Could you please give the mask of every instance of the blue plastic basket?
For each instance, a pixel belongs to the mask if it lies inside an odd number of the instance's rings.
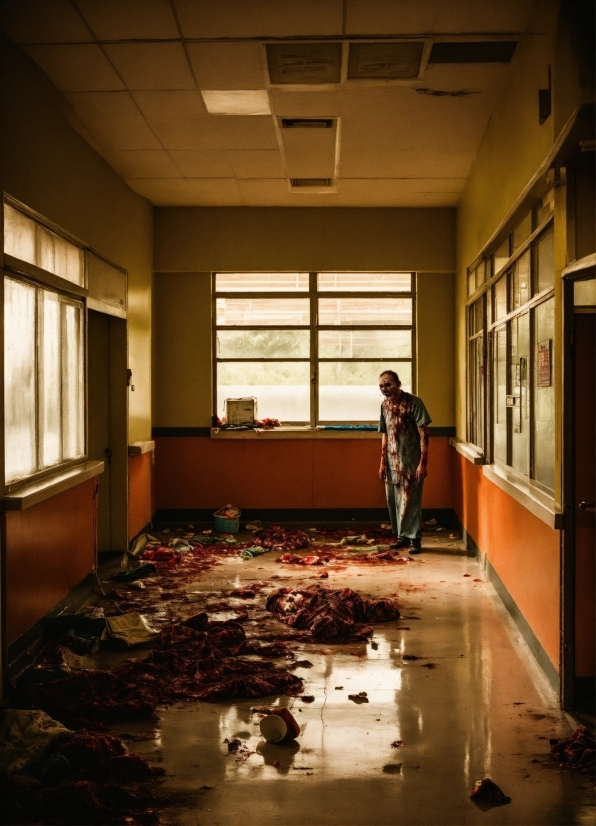
[[[219,516],[215,513],[213,514],[214,520],[214,527],[216,532],[234,534],[238,533],[239,529],[240,518],[228,518]]]

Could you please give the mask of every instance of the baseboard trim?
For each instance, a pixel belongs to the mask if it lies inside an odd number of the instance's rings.
[[[12,682],[31,662],[43,645],[45,628],[48,619],[62,613],[75,613],[94,591],[95,581],[94,574],[90,573],[48,612],[8,646],[8,666],[7,673],[8,681]]]
[[[559,697],[560,689],[560,675],[540,642],[485,553],[483,553],[469,532],[464,527],[462,534],[466,545],[471,555],[475,556],[498,595],[539,666],[545,675],[555,694]]]
[[[343,509],[317,508],[295,509],[242,509],[241,521],[258,520],[271,523],[297,522],[310,523],[341,522],[359,521],[364,522],[387,522],[389,517],[386,508],[347,508]],[[214,509],[158,509],[153,516],[152,524],[157,524],[193,522],[212,522]],[[435,518],[439,522],[451,525],[456,524],[455,512],[449,508],[443,509],[423,509],[423,520]]]

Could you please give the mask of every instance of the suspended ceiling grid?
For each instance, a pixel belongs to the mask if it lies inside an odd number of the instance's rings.
[[[70,122],[135,190],[156,205],[271,206],[455,206],[491,115],[517,55],[510,62],[428,63],[434,43],[518,41],[516,54],[534,34],[527,31],[535,0],[200,0],[6,0],[0,6],[0,26],[35,60],[66,99]],[[337,79],[330,83],[271,83],[267,47],[334,42],[340,55]],[[352,44],[420,43],[422,58],[414,78],[353,80],[348,77]],[[264,90],[271,113],[258,115],[208,114],[202,90]],[[281,118],[325,118],[333,121],[332,129],[282,129]],[[291,179],[330,179],[326,187],[292,189]]]

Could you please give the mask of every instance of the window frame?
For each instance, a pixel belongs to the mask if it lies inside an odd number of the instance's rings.
[[[212,365],[213,369],[212,404],[213,416],[218,418],[218,364],[229,362],[279,362],[308,363],[310,367],[310,421],[283,421],[282,426],[300,427],[306,430],[329,425],[378,424],[378,419],[343,421],[321,419],[319,413],[319,365],[325,363],[375,363],[387,361],[388,369],[392,369],[391,364],[407,362],[411,365],[411,392],[415,394],[417,381],[416,358],[416,272],[408,270],[378,271],[407,273],[410,277],[410,289],[406,291],[368,290],[318,290],[317,276],[326,274],[332,271],[309,271],[308,276],[308,290],[275,292],[258,291],[216,292],[216,275],[226,273],[221,271],[211,273],[212,317]],[[233,329],[256,330],[309,330],[310,354],[308,358],[274,357],[220,358],[217,354],[217,331]],[[309,325],[274,325],[217,326],[217,298],[233,298],[255,299],[308,298],[310,304]],[[411,356],[393,359],[378,357],[355,358],[319,357],[319,332],[330,331],[408,330],[411,337]],[[346,324],[326,325],[318,323],[318,298],[353,298],[373,299],[402,298],[411,300],[412,316],[411,325],[365,324]]]
[[[537,345],[535,338],[535,310],[539,305],[555,297],[555,280],[550,286],[535,292],[536,286],[537,246],[539,239],[554,227],[554,215],[549,211],[546,216],[540,215],[541,220],[526,240],[513,251],[512,239],[513,229],[508,233],[510,256],[495,272],[493,251],[502,248],[506,239],[502,238],[490,253],[482,256],[491,274],[480,288],[475,289],[468,297],[465,304],[466,322],[466,429],[468,441],[481,450],[487,461],[530,483],[541,491],[552,496],[556,487],[554,479],[552,488],[535,479],[535,349]],[[526,313],[529,317],[528,402],[529,406],[528,425],[528,474],[516,469],[512,464],[512,420],[511,407],[507,407],[506,461],[495,458],[495,419],[497,406],[496,387],[497,331],[504,330],[506,337],[506,372],[507,394],[511,395],[511,322]],[[484,390],[485,420],[484,443],[477,446],[471,439],[471,420],[470,411],[472,387],[471,383],[470,342],[475,336],[470,329],[470,308],[481,298],[484,302],[484,328],[483,335],[485,359]],[[513,271],[517,261],[530,250],[529,297],[523,304],[512,309],[512,291]],[[495,287],[504,278],[507,304],[507,311],[496,319]],[[466,271],[467,283],[471,282],[471,276],[482,262],[477,258]]]
[[[82,425],[83,454],[8,482],[6,478],[5,451],[6,433],[4,406],[5,402],[4,381],[2,387],[2,435],[1,479],[4,495],[9,495],[35,483],[39,483],[84,464],[88,459],[88,410],[87,387],[87,313],[86,300],[88,293],[87,247],[81,241],[25,205],[4,193],[0,203],[1,214],[0,218],[2,266],[0,273],[2,277],[2,326],[4,330],[5,277],[30,285],[37,290],[44,290],[65,298],[67,302],[80,306],[82,353]],[[4,251],[4,203],[82,250],[83,284],[78,284],[9,254]],[[35,382],[36,461],[39,466],[42,436],[40,428],[41,402],[38,365],[40,348],[39,331],[39,306],[36,292],[35,349]],[[2,343],[2,362],[4,366],[4,337]],[[64,356],[64,349],[60,347],[61,363]],[[38,244],[38,232],[34,243]],[[61,428],[61,440],[65,436]]]

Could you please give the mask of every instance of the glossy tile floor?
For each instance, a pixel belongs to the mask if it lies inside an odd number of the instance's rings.
[[[452,540],[425,539],[426,552],[409,565],[351,564],[329,574],[328,587],[348,586],[368,596],[396,596],[405,620],[376,626],[372,642],[345,646],[305,645],[296,654],[313,662],[313,668],[295,670],[305,680],[305,693],[316,697],[311,704],[287,697],[219,704],[183,704],[163,710],[151,727],[151,738],[133,748],[167,770],[162,790],[176,802],[164,812],[163,822],[191,826],[214,824],[517,824],[594,824],[594,786],[588,778],[563,771],[548,759],[549,737],[566,736],[576,723],[558,710],[556,699],[475,560],[464,555]],[[229,558],[188,589],[207,591],[228,590],[277,574],[289,579],[275,586],[319,581],[320,570],[279,565],[273,553],[247,562]],[[288,746],[266,745],[259,735],[258,716],[250,709],[268,702],[289,706],[303,727],[299,739]],[[468,798],[475,781],[489,775],[512,799],[511,804],[482,811]],[[225,739],[244,739],[249,755],[228,755]],[[366,691],[370,702],[356,705],[347,694]],[[121,729],[140,733],[148,731],[148,721]],[[418,655],[419,661],[403,660],[404,653]],[[399,739],[403,747],[391,747]]]

